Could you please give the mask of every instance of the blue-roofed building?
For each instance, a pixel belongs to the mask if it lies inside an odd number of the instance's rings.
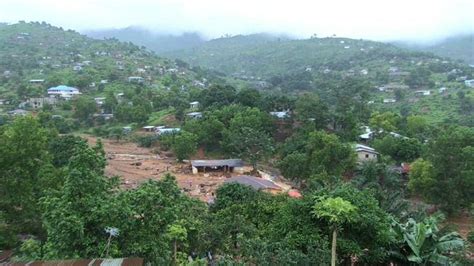
[[[65,98],[70,98],[75,95],[81,94],[77,88],[67,86],[63,85],[59,85],[59,86],[49,88],[48,91],[48,95],[53,96],[59,96]]]

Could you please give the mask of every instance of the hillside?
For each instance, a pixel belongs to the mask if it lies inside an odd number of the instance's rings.
[[[256,35],[238,36],[213,40],[198,47],[168,54],[171,58],[176,57],[188,62],[192,65],[198,65],[223,72],[236,78],[241,79],[258,88],[266,88],[272,90],[281,90],[288,93],[306,91],[315,91],[324,99],[334,86],[344,86],[343,80],[347,78],[363,80],[369,88],[370,102],[376,110],[390,110],[398,112],[402,109],[427,116],[430,121],[435,122],[466,120],[472,113],[472,94],[466,91],[468,104],[460,107],[461,100],[451,100],[459,90],[465,90],[464,80],[473,78],[473,67],[427,53],[400,48],[393,45],[372,41],[341,38],[315,38],[303,40],[293,40],[261,34]],[[430,91],[430,96],[420,97],[420,90]],[[458,117],[458,113],[464,113],[463,118]],[[394,99],[395,103],[383,103]]]
[[[179,58],[188,62],[193,65],[198,65],[221,71],[227,74],[250,79],[268,79],[275,76],[300,72],[310,69],[317,72],[330,71],[358,71],[365,69],[370,73],[377,71],[386,70],[393,66],[404,69],[411,68],[420,62],[440,59],[429,54],[414,52],[388,44],[378,42],[340,38],[316,38],[300,40],[283,39],[266,35],[247,35],[212,40],[198,47],[181,51],[168,53],[167,56]]]
[[[153,51],[158,54],[173,51],[192,48],[198,46],[206,41],[197,33],[183,33],[178,35],[161,33],[154,33],[138,27],[128,27],[121,29],[109,29],[89,31],[82,32],[86,35],[95,39],[114,38],[124,42],[131,42],[140,46],[144,46],[148,49]]]
[[[4,25],[0,27],[0,72],[1,76],[0,91],[0,98],[5,99],[14,105],[18,104],[26,98],[43,96],[49,87],[63,84],[75,87],[92,96],[105,94],[104,87],[112,90],[135,86],[129,82],[128,77],[138,76],[143,78],[143,85],[157,89],[176,87],[191,87],[198,82],[201,86],[205,86],[203,79],[206,75],[205,82],[211,82],[213,78],[204,71],[198,69],[192,70],[188,68],[186,64],[178,64],[171,60],[158,57],[151,52],[130,43],[123,43],[116,40],[95,40],[73,31],[65,31],[61,28],[55,27],[45,23],[20,23],[11,25]]]
[[[463,61],[469,64],[474,65],[474,34],[465,35],[453,36],[440,41],[433,44],[412,44],[403,42],[399,42],[393,43],[396,45],[401,47],[425,52],[429,52],[439,56]]]

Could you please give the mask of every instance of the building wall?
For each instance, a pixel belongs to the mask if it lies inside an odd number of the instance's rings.
[[[357,151],[357,157],[358,161],[365,161],[377,159],[377,154],[367,152],[363,151],[359,151],[358,153]]]

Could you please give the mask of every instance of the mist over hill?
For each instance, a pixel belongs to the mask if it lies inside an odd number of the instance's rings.
[[[433,43],[413,43],[402,41],[394,42],[395,45],[405,48],[421,51],[430,52],[440,56],[463,61],[469,64],[474,65],[474,33],[463,35],[455,35],[437,42]]]
[[[126,27],[128,28],[116,29],[108,29],[88,31],[84,31],[83,33],[88,36],[96,39],[115,38],[121,41],[130,42],[147,48],[159,54],[166,52],[190,48],[198,46],[206,41],[199,33],[193,32],[188,32],[179,34],[157,33],[138,27]]]

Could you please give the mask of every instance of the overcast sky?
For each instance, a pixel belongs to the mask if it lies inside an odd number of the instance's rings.
[[[0,0],[0,21],[6,22],[29,21],[45,21],[56,26],[80,31],[105,28],[121,28],[129,26],[141,26],[156,31],[164,31],[170,33],[180,33],[184,31],[198,31],[208,37],[219,37],[225,34],[242,34],[262,32],[286,33],[299,37],[308,37],[315,33],[319,36],[329,36],[333,34],[345,37],[379,40],[395,40],[399,39],[420,40],[432,40],[455,34],[474,32],[474,0],[300,0],[150,0]]]

